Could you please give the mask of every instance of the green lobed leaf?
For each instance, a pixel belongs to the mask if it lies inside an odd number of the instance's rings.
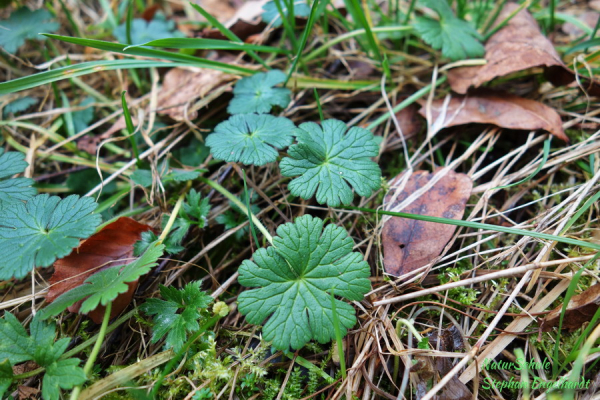
[[[208,214],[211,208],[208,198],[202,199],[201,194],[192,188],[186,197],[186,201],[181,210],[181,215],[189,222],[197,225],[198,227],[203,228],[206,224]]]
[[[6,360],[0,361],[0,398],[4,398],[4,394],[9,388],[12,382],[13,376],[13,372],[11,364],[9,360],[5,359]]]
[[[101,215],[93,213],[98,204],[91,198],[72,195],[61,200],[59,197],[42,194],[29,199],[26,204],[20,202],[12,204],[5,208],[0,209],[0,252],[3,256],[0,260],[0,280],[15,278],[19,279],[24,277],[35,267],[48,267],[58,258],[64,257],[70,254],[71,250],[79,245],[79,241],[90,236],[101,221]]]
[[[176,29],[175,22],[170,20],[167,21],[164,15],[160,12],[156,14],[154,19],[149,22],[143,19],[135,19],[132,21],[131,32],[131,44],[136,45],[142,44],[160,39],[171,38],[182,38],[186,36]],[[128,43],[126,32],[126,23],[123,23],[116,28],[113,32],[113,34],[120,43]]]
[[[285,82],[286,76],[282,71],[276,70],[271,71],[258,73],[252,76],[244,78],[237,82],[234,88],[234,98],[231,100],[227,110],[231,114],[237,114],[256,113],[261,114],[270,112],[273,106],[278,106],[285,109],[291,100],[291,90],[284,88],[276,88],[275,85]]]
[[[44,40],[44,37],[38,35],[39,33],[56,31],[61,26],[56,22],[49,21],[53,18],[49,11],[42,9],[32,11],[26,7],[21,7],[10,15],[9,19],[0,22],[0,46],[6,51],[11,54],[15,54],[20,46],[24,44],[26,39],[35,39]]]
[[[330,224],[325,227],[322,219],[306,215],[296,219],[294,223],[289,223],[279,226],[273,246],[257,250],[253,255],[253,261],[245,260],[239,268],[239,281],[242,286],[259,288],[243,292],[238,296],[239,309],[250,324],[263,324],[263,335],[266,341],[272,341],[274,347],[281,350],[300,349],[312,338],[323,344],[335,337],[331,296],[326,292],[335,289],[335,295],[351,300],[359,301],[370,289],[370,268],[359,252],[352,252],[353,242],[344,228]],[[356,323],[355,312],[351,305],[336,299],[336,307],[343,335]]]
[[[214,132],[207,137],[205,144],[211,148],[211,152],[216,159],[231,162],[240,162],[247,165],[255,165],[260,166],[276,160],[278,155],[278,149],[282,149],[292,144],[295,125],[289,119],[265,114],[243,114],[232,116],[227,120],[217,125]]]
[[[83,384],[87,379],[83,369],[79,367],[80,360],[75,358],[56,361],[46,366],[46,371],[42,383],[42,396],[44,400],[60,400],[60,388],[65,389],[70,389],[77,385]]]
[[[93,121],[94,117],[94,107],[89,107],[82,110],[76,111],[72,113],[73,124],[75,133],[78,133],[88,128],[89,124]],[[87,96],[79,105],[79,107],[84,107],[93,104],[95,101],[93,97]]]
[[[71,338],[64,338],[55,342],[56,330],[56,324],[43,321],[39,314],[34,317],[30,325],[30,332],[29,336],[15,316],[7,311],[0,321],[0,397],[12,380],[12,365],[25,361],[34,360],[37,364],[46,369],[45,375],[43,379],[42,396],[43,400],[58,400],[60,395],[60,388],[69,389],[76,385],[83,383],[86,379],[83,369],[79,367],[80,360],[75,358],[59,360],[70,344]]]
[[[140,308],[145,313],[153,316],[154,325],[153,330],[152,341],[154,344],[166,336],[165,344],[165,348],[173,348],[174,352],[179,352],[187,340],[187,335],[198,331],[200,327],[198,321],[201,317],[200,310],[208,307],[213,300],[211,296],[200,290],[200,286],[201,282],[197,281],[186,284],[184,288],[179,290],[172,287],[166,287],[161,285],[160,290],[161,296],[164,300],[153,298],[146,301]]]
[[[22,201],[26,201],[37,193],[36,189],[30,186],[34,183],[33,179],[20,177],[19,178],[7,179],[16,174],[22,173],[29,164],[24,160],[25,156],[19,152],[4,152],[4,149],[0,148],[0,210],[12,204],[18,203]]]
[[[8,359],[12,365],[33,359],[36,344],[27,333],[17,318],[9,312],[5,312],[3,319],[0,319],[0,360]]]
[[[113,301],[119,294],[124,293],[128,290],[128,283],[136,280],[150,271],[157,263],[158,258],[163,254],[165,246],[161,244],[159,246],[156,242],[151,244],[145,252],[136,260],[124,266],[120,265],[108,268],[94,274],[85,280],[83,284],[59,296],[56,300],[39,312],[40,318],[45,319],[57,315],[78,301],[87,298],[82,304],[80,311],[82,313],[87,313],[97,308],[99,304],[106,306],[109,302]]]
[[[281,175],[290,177],[299,176],[288,183],[288,188],[293,195],[309,199],[316,193],[316,198],[319,203],[335,207],[341,204],[347,205],[351,203],[353,198],[352,189],[361,196],[368,196],[380,187],[381,171],[377,163],[370,159],[378,155],[379,148],[371,132],[363,128],[353,127],[348,130],[343,122],[336,120],[327,120],[322,122],[322,126],[312,122],[304,123],[295,131],[298,144],[290,146],[288,150],[289,158],[285,158],[280,162]]]
[[[273,27],[280,27],[282,24],[281,15],[274,0],[272,0],[263,5],[262,21],[268,24],[272,24]],[[307,4],[306,0],[294,0],[293,5],[293,12],[295,17],[308,17],[312,8]],[[280,2],[283,14],[287,17],[289,13],[287,5],[287,0],[280,0]]]
[[[13,113],[15,114],[26,110],[33,105],[37,104],[38,100],[28,96],[26,96],[15,100],[9,103],[5,106],[3,110],[3,114],[5,118],[10,114]]]
[[[422,0],[422,4],[432,9],[439,15],[439,20],[435,20],[427,17],[417,17],[414,23],[414,28],[423,40],[437,50],[441,49],[444,56],[456,61],[472,57],[481,57],[486,51],[480,42],[481,38],[480,33],[467,22],[456,17],[452,11],[446,0]]]

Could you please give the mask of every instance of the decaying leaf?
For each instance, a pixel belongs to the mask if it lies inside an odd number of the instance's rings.
[[[548,131],[563,141],[568,142],[568,138],[564,132],[561,119],[555,110],[539,102],[503,92],[480,89],[466,95],[452,97],[446,107],[444,98],[433,101],[431,109],[433,122],[444,115],[444,122],[435,122],[442,128],[472,123],[492,124],[503,128],[521,130],[535,130],[542,129]],[[425,106],[419,112],[425,116]]]
[[[567,306],[565,315],[563,321],[562,328],[571,331],[578,329],[586,322],[590,321],[600,306],[600,284],[596,284],[578,295],[572,297]],[[545,332],[549,331],[554,327],[559,326],[560,317],[562,310],[562,304],[546,315],[541,324],[541,330]]]
[[[490,37],[485,46],[487,64],[480,66],[462,67],[451,70],[448,74],[448,80],[453,90],[464,95],[471,86],[476,88],[488,82],[497,77],[536,67],[546,67],[546,78],[555,85],[559,86],[569,84],[575,80],[575,75],[564,63],[554,48],[553,44],[542,34],[535,20],[527,10],[523,9],[510,20],[507,25]],[[513,13],[519,5],[515,3],[507,3],[496,20],[497,24]],[[583,85],[589,93],[593,95],[600,94],[600,86],[596,82],[588,82]]]
[[[159,95],[158,102],[158,113],[169,116],[176,121],[181,121],[185,119],[186,112],[186,108],[191,107],[196,99],[201,98],[223,83],[234,79],[233,76],[220,71],[204,68],[172,68],[164,77],[162,89]],[[187,119],[194,119],[197,115],[197,110],[187,110]]]
[[[382,233],[382,239],[384,251],[384,265],[387,273],[396,276],[401,276],[419,268],[429,263],[438,256],[455,231],[455,226],[451,225],[420,221],[396,217],[391,217],[384,225]],[[449,171],[432,187],[401,211],[407,213],[440,217],[452,219],[458,219],[462,218],[467,201],[471,193],[472,181],[467,175]],[[391,189],[385,198],[386,210],[392,210],[416,191],[426,185],[435,175],[425,171],[416,171],[408,180],[403,190],[395,198],[395,188],[400,184],[403,174],[399,175],[390,182]]]
[[[89,277],[95,273],[112,266],[117,262],[125,264],[132,261],[134,244],[140,239],[143,232],[153,229],[149,226],[139,223],[130,218],[123,217],[105,227],[100,231],[81,243],[70,255],[55,262],[54,265],[55,271],[50,281],[50,289],[45,299],[50,303],[64,293],[81,285]],[[112,303],[111,318],[117,315],[130,303],[137,286],[137,281],[129,283],[129,291],[121,295]],[[101,323],[104,313],[104,307],[101,306],[89,313],[89,317],[96,323]],[[72,312],[78,312],[82,302],[79,302],[67,309]]]
[[[260,18],[263,12],[263,7],[269,0],[250,0],[245,2],[242,6],[238,8],[234,15],[225,22],[224,21],[224,26],[230,30],[238,37],[243,40],[245,40],[250,36],[262,32],[266,25]],[[218,29],[212,28],[210,29],[205,29],[200,36],[208,38],[228,40]],[[223,0],[216,0],[220,2]]]

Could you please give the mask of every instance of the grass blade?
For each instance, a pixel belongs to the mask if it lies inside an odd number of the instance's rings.
[[[168,67],[189,65],[189,63],[175,63],[147,60],[138,60],[132,59],[130,60],[116,60],[98,61],[81,63],[35,74],[0,83],[0,94],[9,94],[65,79],[90,74],[96,72],[111,70],[158,67]]]
[[[248,75],[252,74],[254,71],[250,69],[234,65],[206,59],[185,54],[168,52],[168,51],[136,47],[132,47],[126,52],[125,48],[129,47],[128,45],[92,39],[86,39],[50,34],[43,34],[47,37],[69,43],[90,47],[101,50],[114,52],[126,55],[150,57],[177,62],[182,62],[199,67],[205,67],[229,73]]]
[[[306,44],[308,37],[317,18],[321,7],[319,7],[319,0],[315,0],[311,8],[307,24],[306,25],[301,38],[300,44],[297,49],[296,54],[286,80],[283,86],[286,86],[289,80],[295,71],[297,67],[297,65],[301,58],[302,52]],[[323,4],[327,5],[327,0]]]
[[[548,240],[592,249],[596,250],[600,250],[600,244],[548,234],[520,229],[469,221],[457,220],[431,216],[378,210],[367,208],[346,206],[339,208],[383,215],[388,215],[417,220],[460,226],[469,228],[489,230],[499,232],[524,236],[528,236],[540,239]]]
[[[255,51],[282,54],[289,54],[289,50],[277,48],[270,46],[256,45],[215,39],[197,38],[167,38],[163,39],[158,39],[145,43],[125,47],[124,51],[145,46],[180,49],[205,49],[226,50]]]

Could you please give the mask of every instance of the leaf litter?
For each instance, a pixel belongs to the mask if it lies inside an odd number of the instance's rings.
[[[384,265],[387,273],[395,276],[400,277],[424,266],[434,260],[441,252],[454,233],[456,226],[408,219],[397,217],[390,217],[385,223],[381,234],[384,256]],[[432,216],[453,219],[461,219],[472,188],[472,181],[467,175],[449,171],[440,180],[401,211],[407,213]],[[390,181],[391,188],[384,201],[386,210],[392,211],[418,190],[424,187],[436,176],[426,171],[416,171],[407,179],[402,191],[397,193],[395,188],[402,182],[405,174],[401,174]]]

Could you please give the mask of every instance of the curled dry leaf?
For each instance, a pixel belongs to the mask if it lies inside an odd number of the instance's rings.
[[[384,265],[387,273],[396,276],[401,276],[417,269],[429,263],[438,256],[455,231],[455,226],[451,225],[407,219],[398,217],[392,217],[383,225],[382,238],[384,253]],[[427,191],[400,212],[454,219],[461,219],[472,188],[472,181],[469,176],[452,171],[448,172]],[[392,210],[416,191],[426,185],[435,176],[426,171],[415,171],[408,180],[402,192],[394,200],[395,188],[400,184],[403,174],[399,175],[390,182],[391,189],[385,197],[386,210]]]
[[[263,7],[269,0],[249,0],[244,3],[231,17],[224,22],[224,26],[233,32],[237,36],[244,41],[249,37],[255,34],[261,33],[266,25],[263,23],[260,17],[263,12]],[[228,40],[218,29],[211,28],[213,29],[206,29],[202,32],[201,36],[205,38]],[[216,0],[220,2],[224,0]]]
[[[561,119],[555,110],[539,102],[503,92],[481,89],[467,95],[452,97],[446,107],[444,99],[433,100],[431,109],[433,122],[443,117],[443,121],[435,122],[441,128],[473,123],[492,124],[503,128],[521,130],[535,130],[542,129],[549,132],[563,141],[568,142],[568,138],[564,132]],[[426,113],[424,105],[419,112],[425,117]]]
[[[159,114],[167,115],[177,121],[181,121],[185,119],[186,108],[190,108],[196,99],[201,98],[223,83],[234,79],[234,76],[215,70],[203,68],[173,68],[167,72],[163,80],[162,90],[160,92],[157,105]],[[197,110],[188,109],[187,114],[187,119],[194,119],[197,115]]]
[[[536,67],[546,67],[546,78],[555,85],[559,86],[569,84],[575,80],[575,74],[565,65],[552,44],[541,32],[535,20],[527,10],[523,9],[510,20],[507,25],[490,37],[485,46],[487,64],[480,66],[462,67],[451,70],[448,74],[448,80],[453,90],[464,95],[471,86],[476,88],[488,82],[497,77]],[[515,3],[507,3],[497,19],[498,23],[514,12],[520,6]],[[584,83],[584,87],[591,95],[600,95],[600,85],[593,81]]]
[[[50,281],[50,287],[45,299],[50,303],[64,293],[83,284],[86,279],[95,273],[112,266],[131,263],[133,256],[133,245],[140,239],[143,232],[153,229],[149,226],[139,223],[130,218],[122,217],[105,227],[100,231],[81,243],[70,255],[55,262],[54,265],[55,271]],[[128,284],[130,289],[116,298],[112,305],[111,318],[115,317],[130,303],[137,286],[138,280]],[[105,308],[100,306],[88,314],[95,323],[102,323]],[[81,301],[68,308],[72,312],[78,312],[81,305]]]
[[[563,320],[562,328],[571,331],[578,329],[586,322],[590,321],[600,306],[600,284],[596,284],[578,295],[572,297],[567,306]],[[559,326],[560,317],[562,310],[562,304],[546,315],[541,324],[541,330],[545,332],[549,331],[554,327]]]

